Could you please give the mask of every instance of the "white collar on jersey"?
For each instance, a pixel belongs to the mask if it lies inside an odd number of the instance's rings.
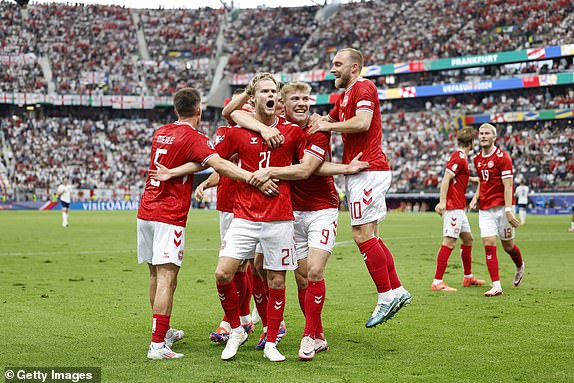
[[[347,92],[359,81],[360,77],[358,77],[355,81],[350,84],[346,89],[345,87],[345,92]]]
[[[174,124],[179,125],[187,125],[191,127],[192,129],[196,130],[196,129],[191,123],[184,121],[180,121],[178,120],[174,122]]]
[[[498,147],[494,146],[492,152],[489,154],[487,155],[486,156],[482,150],[481,152],[483,158],[487,158],[494,154],[497,150],[497,148]]]

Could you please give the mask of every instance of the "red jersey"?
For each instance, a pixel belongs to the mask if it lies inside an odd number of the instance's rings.
[[[152,147],[150,159],[150,168],[154,170],[156,161],[169,168],[173,168],[189,162],[196,162],[205,165],[208,159],[217,155],[207,137],[199,132],[188,123],[177,121],[173,123],[163,126],[156,130],[153,136]],[[191,196],[193,181],[193,175],[162,181],[153,180],[148,176],[138,211],[138,219],[161,222],[185,227],[191,202]]]
[[[500,149],[495,147],[491,154],[485,156],[482,152],[475,156],[474,161],[475,167],[480,181],[479,210],[486,210],[494,207],[505,206],[503,179],[513,177],[512,161],[509,155]]]
[[[236,181],[222,175],[220,175],[220,180],[217,187],[217,197],[216,210],[223,212],[233,213],[234,204],[237,186],[238,181]],[[225,136],[226,130],[231,128],[223,126],[217,129],[215,135],[215,142],[216,144],[222,140]]]
[[[288,122],[282,117],[276,117],[275,123],[271,126],[278,129],[285,138],[285,142],[276,149],[269,148],[259,134],[243,128],[238,127],[227,129],[224,137],[217,143],[216,150],[224,158],[230,158],[233,154],[238,153],[241,167],[246,170],[252,172],[262,168],[288,166],[298,159],[302,157],[306,144],[306,138],[301,128]],[[233,209],[234,217],[248,220],[254,222],[264,222],[288,220],[293,220],[290,184],[282,181],[278,183],[280,194],[273,197],[266,196],[256,188],[246,183],[239,183],[237,187],[236,202]]]
[[[357,155],[361,152],[364,152],[360,160],[369,162],[369,167],[363,171],[384,171],[391,170],[386,156],[382,150],[382,124],[380,110],[380,106],[377,89],[371,81],[360,77],[356,82],[349,86],[339,97],[333,109],[329,114],[329,118],[334,121],[342,122],[355,117],[357,112],[371,112],[373,115],[368,131],[360,133],[343,133],[342,136],[344,146],[343,155],[343,163],[348,164]]]
[[[452,153],[445,170],[450,173],[454,177],[450,182],[447,194],[446,205],[446,210],[465,209],[467,200],[466,199],[466,192],[470,175],[467,157],[463,150],[458,150]]]
[[[304,180],[295,181],[291,183],[292,199],[293,211],[315,211],[338,207],[338,196],[334,184],[333,177],[328,177],[312,175],[308,179]],[[330,132],[317,132],[311,135],[307,135],[308,143],[305,152],[313,156],[322,161],[329,161],[331,152],[330,143]],[[307,127],[301,130],[306,134],[310,127]]]

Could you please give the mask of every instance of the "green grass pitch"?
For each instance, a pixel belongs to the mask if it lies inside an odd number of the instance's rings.
[[[71,211],[69,229],[61,228],[59,212],[0,212],[0,366],[101,367],[103,382],[495,382],[574,382],[574,234],[568,232],[570,216],[545,217],[529,216],[526,225],[518,229],[517,240],[525,259],[527,270],[524,284],[519,289],[512,289],[513,263],[498,245],[504,296],[486,299],[482,294],[487,288],[462,288],[462,271],[458,250],[453,251],[445,279],[450,285],[459,289],[455,294],[430,292],[437,252],[441,242],[442,219],[435,214],[390,214],[381,226],[381,234],[393,252],[402,282],[413,293],[413,302],[391,321],[374,329],[366,329],[364,325],[376,303],[375,290],[360,255],[352,242],[347,212],[340,214],[337,246],[328,264],[326,273],[327,295],[324,311],[325,332],[332,351],[318,354],[312,362],[299,362],[297,353],[304,322],[298,305],[293,275],[289,272],[286,313],[287,335],[278,348],[288,357],[286,363],[272,364],[253,348],[262,328],[242,347],[233,362],[220,361],[221,346],[208,342],[208,334],[216,328],[222,315],[213,277],[219,245],[217,213],[212,211],[191,211],[187,230],[186,252],[175,298],[172,326],[185,330],[186,338],[173,348],[185,354],[184,359],[167,361],[147,361],[146,353],[150,338],[151,316],[147,294],[148,272],[144,265],[137,265],[135,212],[85,212]],[[488,280],[483,248],[478,235],[477,214],[469,214],[476,239],[473,255],[473,272],[479,277]]]

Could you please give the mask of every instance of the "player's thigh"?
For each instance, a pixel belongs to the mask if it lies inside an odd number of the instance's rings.
[[[509,241],[515,239],[515,230],[510,224],[507,219],[503,208],[500,208],[497,212],[497,223],[498,235],[502,241]]]
[[[153,257],[152,264],[157,265],[169,263],[172,263],[178,266],[181,266],[184,254],[185,238],[185,228],[180,226],[168,224],[161,222],[154,222],[153,253]]]
[[[226,257],[235,259],[242,261],[249,258],[255,251],[259,238],[261,230],[261,222],[252,222],[242,219],[234,218],[231,223],[226,233],[219,252],[219,257]]]
[[[443,214],[443,237],[448,237],[458,239],[462,231],[464,220],[468,223],[464,211],[460,210],[446,210]]]
[[[228,229],[232,222],[234,217],[233,213],[229,212],[221,212],[220,210],[219,214],[220,236],[220,241],[223,242],[223,240]]]
[[[492,208],[487,210],[479,210],[479,227],[482,238],[492,237],[496,237],[498,233],[498,225],[496,215]]]
[[[143,263],[145,262],[151,265],[153,257],[153,245],[154,229],[153,222],[145,220],[137,219],[137,251],[138,263]],[[155,267],[153,270],[155,271]]]
[[[297,264],[295,252],[295,247],[293,235],[293,221],[275,221],[273,222],[265,222],[262,229],[260,242],[263,250],[263,269],[278,271],[294,270],[297,268]]]
[[[300,211],[293,211],[294,219],[293,223],[294,233],[295,246],[296,250],[296,259],[299,260],[305,259],[307,257],[308,249],[308,227],[309,223],[307,218],[310,212]]]
[[[385,196],[390,186],[392,178],[392,171],[374,171],[372,172],[363,172],[353,175],[345,176],[345,183],[346,193],[348,200],[352,226],[357,226],[372,222],[381,222],[386,217],[387,209]]]
[[[309,253],[312,248],[319,249],[331,253],[336,241],[337,227],[338,213],[338,209],[327,209],[315,212],[309,216],[308,235],[308,241]]]

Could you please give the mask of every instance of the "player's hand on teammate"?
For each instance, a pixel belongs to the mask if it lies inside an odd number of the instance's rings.
[[[195,196],[196,200],[204,200],[205,190],[207,187],[208,183],[207,179],[206,181],[204,181],[197,186],[195,190]]]
[[[311,127],[308,132],[308,134],[312,134],[321,131],[326,132],[330,131],[330,127],[331,123],[327,121],[326,121],[322,118],[320,118],[313,122],[313,123]]]
[[[249,184],[258,188],[269,180],[271,175],[270,173],[270,169],[268,168],[263,168],[253,172],[249,180],[248,181]]]
[[[506,212],[506,218],[510,225],[514,228],[516,228],[520,226],[520,223],[518,219],[516,218],[512,212]]]
[[[348,173],[346,174],[355,174],[369,167],[369,163],[364,161],[360,161],[360,157],[361,158],[363,153],[361,151],[357,156],[356,155],[348,165]]]
[[[162,165],[158,162],[154,162],[156,169],[151,169],[147,171],[151,178],[152,178],[159,181],[167,181],[173,177],[172,173],[170,169]]]
[[[271,197],[279,194],[279,189],[278,185],[272,180],[270,179],[259,186],[258,187],[258,188],[261,192],[267,196]]]
[[[317,113],[314,113],[309,116],[308,125],[312,125],[317,121],[320,119],[322,119],[322,116]]]
[[[435,207],[435,210],[438,214],[442,216],[444,211],[445,211],[446,205],[447,204],[443,202],[439,202]]]
[[[284,143],[285,139],[284,137],[277,128],[271,127],[270,128],[264,129],[261,131],[261,135],[264,140],[268,146],[274,149],[278,148],[280,145]]]

